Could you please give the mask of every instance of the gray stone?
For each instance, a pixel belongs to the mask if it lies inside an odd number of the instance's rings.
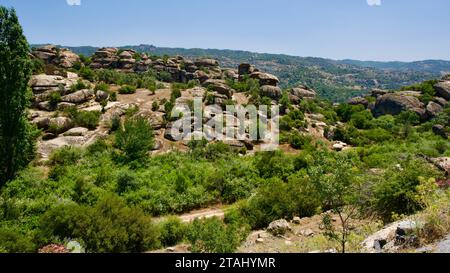
[[[437,83],[434,87],[436,90],[438,96],[443,98],[447,100],[447,101],[450,100],[450,81],[444,81]]]
[[[283,219],[282,220],[278,220],[271,223],[270,224],[267,230],[272,234],[275,235],[283,235],[290,231],[291,229],[287,221]]]

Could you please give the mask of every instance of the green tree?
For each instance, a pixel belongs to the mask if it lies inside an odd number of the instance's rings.
[[[19,169],[25,166],[33,159],[35,150],[34,141],[35,129],[27,122],[26,113],[30,95],[28,84],[32,69],[32,64],[29,55],[29,46],[18,20],[15,10],[0,7],[0,187],[9,180],[13,178]]]
[[[358,192],[360,192],[352,167],[351,159],[344,155],[338,155],[335,159],[330,155],[322,154],[318,156],[317,162],[321,162],[319,165],[311,167],[308,170],[313,186],[322,200],[323,207],[331,209],[331,212],[337,215],[339,219],[340,230],[337,230],[332,223],[331,216],[327,213],[323,218],[323,224],[325,228],[325,235],[330,239],[340,243],[342,253],[346,253],[346,246],[351,230],[350,228],[351,220],[357,217],[359,200]]]
[[[125,120],[123,127],[116,132],[115,141],[117,147],[123,152],[123,156],[126,162],[128,163],[145,159],[148,152],[150,151],[154,144],[154,137],[153,130],[149,122],[145,119],[141,117],[135,117]]]

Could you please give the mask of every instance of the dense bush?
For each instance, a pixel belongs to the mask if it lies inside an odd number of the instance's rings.
[[[8,228],[0,228],[0,253],[31,253],[36,251],[36,247],[32,240],[33,238],[29,236],[24,235],[20,233],[16,230]]]
[[[64,110],[64,113],[70,118],[71,118],[74,123],[76,127],[84,127],[93,130],[97,128],[101,115],[101,111],[80,111],[75,107],[71,107],[69,108]]]
[[[247,235],[247,231],[235,225],[227,225],[217,218],[209,218],[211,219],[196,220],[191,224],[187,233],[187,238],[192,246],[192,252],[197,253],[233,253]]]
[[[181,222],[181,221],[178,217],[174,216],[170,217],[163,222],[160,226],[160,240],[162,245],[165,246],[173,246],[181,242],[182,242],[186,235],[187,231],[187,226]]]
[[[258,190],[257,194],[250,198],[246,203],[241,206],[240,211],[241,217],[247,221],[253,229],[265,228],[271,222],[282,218],[290,219],[294,216],[308,217],[317,213],[320,206],[320,201],[313,190],[310,188],[309,181],[305,178],[298,175],[291,176],[288,182],[283,182],[275,178],[270,180]]]
[[[416,198],[417,192],[417,187],[419,186],[421,178],[429,179],[430,178],[436,178],[438,174],[427,166],[426,164],[420,160],[408,159],[399,165],[393,166],[387,170],[384,175],[374,182],[374,192],[372,202],[374,210],[387,221],[390,221],[394,215],[407,215],[418,211],[423,208]]]
[[[141,117],[136,117],[132,118],[127,118],[124,123],[122,128],[117,131],[115,135],[115,143],[116,147],[122,151],[122,158],[126,163],[130,163],[134,161],[139,161],[143,160],[147,157],[147,153],[152,149],[154,144],[154,140],[153,129],[150,124],[147,120]]]
[[[125,85],[123,86],[119,89],[119,93],[122,94],[132,94],[136,92],[136,87],[134,86],[129,85]]]
[[[119,198],[112,196],[107,196],[93,207],[81,206],[73,204],[62,205],[58,206],[44,214],[40,221],[40,230],[39,239],[45,244],[63,241],[68,238],[78,240],[82,242],[88,252],[134,252],[138,253],[159,247],[158,236],[159,236],[157,228],[152,222],[150,217],[145,216],[141,210],[134,208],[128,208]]]

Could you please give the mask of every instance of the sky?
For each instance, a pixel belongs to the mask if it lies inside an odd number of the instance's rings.
[[[15,8],[30,44],[49,43],[70,46],[117,46],[147,44],[164,47],[207,48],[246,50],[263,53],[276,53],[337,59],[348,59],[390,61],[409,61],[431,59],[441,59],[450,60],[450,0],[444,0],[36,0],[0,0],[0,5]]]

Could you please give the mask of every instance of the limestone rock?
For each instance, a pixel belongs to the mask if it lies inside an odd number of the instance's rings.
[[[268,85],[277,86],[279,83],[280,82],[278,78],[272,74],[260,72],[252,72],[254,73],[250,74],[250,78],[257,79],[259,82],[261,86]]]
[[[290,231],[291,229],[287,221],[283,219],[282,220],[278,220],[271,223],[270,224],[267,230],[272,234],[276,236],[277,235],[283,235]]]
[[[94,90],[84,89],[75,92],[71,94],[66,95],[61,98],[61,101],[64,102],[73,103],[78,104],[83,103],[93,98],[94,94]]]
[[[277,100],[281,98],[282,94],[282,91],[280,87],[269,85],[263,85],[265,86],[261,86],[260,91],[261,89],[261,95]]]
[[[450,81],[442,81],[438,83],[433,87],[437,90],[436,91],[438,96],[443,98],[447,100],[447,101],[450,100]]]
[[[86,128],[80,127],[76,127],[69,130],[62,135],[67,136],[84,136],[90,131]]]
[[[315,91],[305,86],[298,86],[298,87],[290,89],[289,92],[289,97],[291,101],[295,104],[301,103],[300,102],[301,100],[306,99],[314,99],[317,95]]]
[[[413,96],[409,96],[394,94],[387,94],[378,98],[373,112],[375,116],[387,115],[388,114],[393,115],[397,115],[404,111],[411,111],[416,112],[419,116],[423,117],[425,113],[424,104],[417,98]]]

